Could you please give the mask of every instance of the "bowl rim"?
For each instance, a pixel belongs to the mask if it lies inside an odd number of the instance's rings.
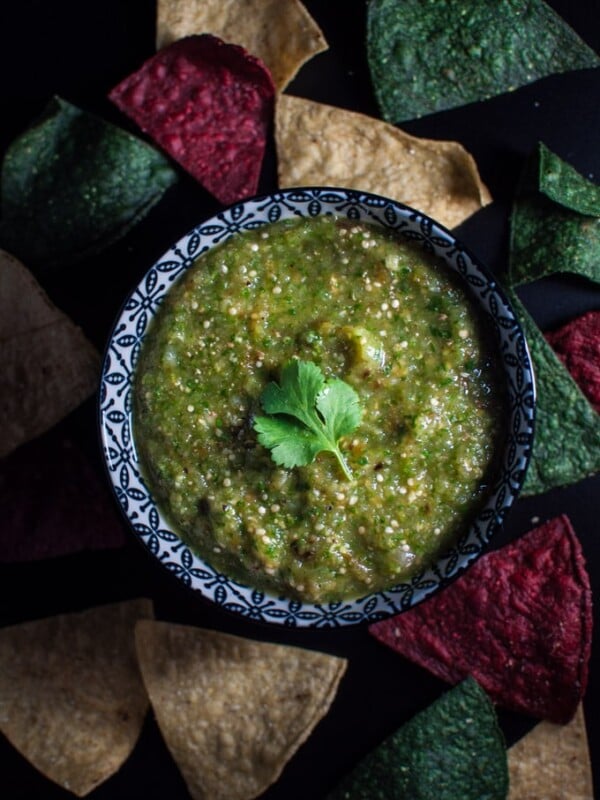
[[[113,494],[136,539],[152,557],[191,590],[225,610],[255,621],[301,628],[341,627],[379,620],[410,609],[460,576],[485,550],[520,493],[529,464],[535,424],[536,388],[532,362],[524,332],[506,294],[494,275],[452,232],[425,214],[402,203],[374,193],[329,186],[308,186],[283,189],[248,198],[218,211],[181,236],[148,269],[124,299],[109,332],[102,360],[97,410],[98,427],[104,465]],[[454,545],[434,564],[392,588],[354,599],[325,603],[309,603],[269,594],[237,582],[216,570],[191,550],[168,523],[142,477],[133,437],[131,393],[132,380],[145,333],[165,294],[203,253],[240,232],[287,218],[314,217],[325,214],[374,223],[420,243],[425,250],[441,257],[451,269],[460,275],[470,294],[479,297],[479,304],[492,318],[504,364],[510,402],[507,436],[502,453],[500,475],[482,508]],[[159,275],[167,276],[165,284],[159,284]]]

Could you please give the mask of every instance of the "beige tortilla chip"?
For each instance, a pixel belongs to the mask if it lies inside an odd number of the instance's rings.
[[[266,64],[278,90],[283,90],[294,77],[303,64],[315,55],[327,49],[328,45],[320,28],[299,0],[157,0],[157,50],[181,38],[192,34],[210,33],[230,43],[240,45]]]
[[[134,625],[137,620],[152,616],[151,600],[137,599],[91,609],[80,613],[66,614],[0,629],[0,729],[14,746],[44,775],[80,797],[85,795],[118,770],[131,753],[137,741],[149,705],[135,656]]]
[[[590,800],[594,798],[591,767],[583,708],[580,704],[574,717],[566,726],[545,721],[540,723],[508,750],[508,760],[510,784],[509,800],[565,800]]]
[[[394,199],[421,211],[449,228],[455,227],[492,200],[489,191],[480,179],[474,159],[459,143],[416,138],[392,125],[362,114],[288,95],[281,95],[277,100],[275,129],[280,187],[321,186],[341,187],[376,193]]]
[[[3,421],[0,431],[0,457],[5,456],[19,446],[48,430],[95,392],[98,383],[100,366],[99,355],[80,329],[62,312],[54,306],[33,276],[20,261],[0,249],[0,417]]]
[[[136,626],[136,642],[142,674],[158,723],[166,743],[181,771],[192,797],[198,800],[249,800],[263,793],[279,776],[288,761],[328,710],[346,667],[346,661],[330,655],[295,647],[260,642],[189,626],[143,621]]]

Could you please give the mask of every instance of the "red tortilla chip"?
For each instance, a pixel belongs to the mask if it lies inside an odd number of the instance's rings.
[[[58,431],[55,430],[23,446],[0,462],[0,562],[22,562],[60,556],[84,550],[116,548],[125,545],[126,532],[112,498],[100,475],[77,445]]]
[[[160,146],[223,204],[232,203],[256,193],[266,144],[268,128],[272,120],[275,90],[271,75],[263,63],[240,46],[227,44],[215,36],[204,34],[181,39],[162,49],[112,90],[108,97]]]
[[[557,330],[545,333],[545,337],[580,388],[598,413],[600,413],[600,309],[583,314]]]
[[[591,647],[592,610],[590,584],[580,544],[567,516],[563,514],[537,527],[518,540],[481,558],[460,578],[444,590],[410,611],[370,626],[370,634],[402,655],[424,667],[438,677],[453,684],[471,674],[495,702],[516,711],[558,723],[566,723],[572,718],[585,692]]]

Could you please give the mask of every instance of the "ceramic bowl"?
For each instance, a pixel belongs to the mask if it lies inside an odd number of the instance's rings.
[[[444,228],[421,213],[389,199],[355,191],[327,188],[291,189],[240,203],[203,222],[180,239],[154,264],[127,299],[110,335],[103,366],[100,399],[100,430],[108,473],[119,503],[136,536],[147,550],[179,580],[222,608],[256,621],[298,627],[330,627],[372,622],[409,609],[451,581],[481,555],[517,497],[526,472],[533,435],[535,384],[525,338],[507,299],[491,274]],[[495,327],[509,395],[507,435],[496,482],[486,502],[461,538],[433,566],[390,589],[350,601],[312,604],[270,595],[237,583],[214,569],[191,550],[167,522],[141,475],[132,429],[132,380],[145,334],[165,294],[202,253],[244,230],[292,217],[312,217],[329,213],[352,220],[363,221],[389,228],[442,258],[463,280],[474,302],[484,308]]]

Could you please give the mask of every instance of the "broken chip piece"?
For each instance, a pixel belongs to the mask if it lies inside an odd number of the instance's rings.
[[[455,227],[492,200],[480,178],[473,157],[457,142],[421,139],[410,135],[393,126],[366,115],[288,95],[277,98],[275,127],[279,181],[281,187],[328,185],[373,192],[397,200],[430,216],[449,228]]]
[[[0,630],[0,729],[12,744],[46,777],[82,798],[117,771],[129,756],[137,741],[149,705],[136,660],[134,642],[134,624],[139,619],[152,617],[152,603],[145,599],[137,599],[10,626]]]
[[[328,45],[320,28],[299,0],[245,0],[242,10],[239,0],[157,0],[157,49],[161,48],[177,40],[191,35],[205,33],[212,34],[229,43],[240,45],[266,64],[278,90],[282,91],[295,76],[302,65],[315,55],[326,50]]]
[[[556,487],[569,485],[600,471],[600,418],[554,352],[514,291],[507,292],[526,336],[534,368],[537,390],[536,413],[536,427],[531,457],[522,490],[523,495],[539,494]]]
[[[55,428],[43,436],[20,447],[16,451],[0,461],[0,562],[13,563],[44,559],[89,550],[122,547],[126,541],[126,530],[106,485],[83,450],[59,429]]]
[[[592,621],[590,584],[580,544],[567,516],[561,515],[535,528],[521,538],[497,551],[484,555],[461,577],[445,589],[413,609],[371,626],[369,630],[378,640],[450,683],[456,683],[470,674],[476,679],[494,702],[516,711],[558,723],[566,723],[573,717],[586,689],[590,654]]]
[[[181,771],[192,797],[201,800],[249,800],[261,794],[277,779],[288,761],[329,709],[346,666],[345,660],[330,655],[296,647],[266,643],[194,627],[163,622],[143,621],[136,628],[136,645],[143,678],[163,737]]]
[[[227,44],[215,36],[205,34],[183,38],[162,49],[111,91],[110,99],[162,148],[222,203],[227,205],[256,193],[266,144],[267,134],[272,118],[275,89],[270,74],[262,62],[237,45]]]
[[[17,256],[37,271],[73,263],[97,253],[120,238],[155,205],[165,192],[177,179],[177,175],[164,156],[151,146],[115,126],[56,97],[49,105],[41,118],[11,144],[4,158],[1,176],[1,202],[0,245]]]
[[[327,798],[327,800],[392,800],[399,798],[435,798],[439,800],[503,800],[507,797],[508,783],[507,759],[504,741],[491,701],[473,678],[467,678],[414,717],[367,755]]]
[[[556,330],[545,332],[545,338],[596,411],[600,415],[600,310],[593,310],[579,316]]]
[[[0,373],[0,417],[3,421],[0,431],[0,457],[7,455],[22,444],[45,432],[94,393],[98,384],[100,368],[99,355],[80,329],[64,313],[54,306],[34,277],[19,260],[0,250],[0,339],[2,358]]]
[[[512,210],[509,261],[509,274],[512,285],[527,283],[555,273],[573,273],[600,283],[600,186],[588,180],[546,147],[543,143],[539,143],[536,150],[528,160],[520,180]]]
[[[600,58],[565,22],[551,7],[541,0],[414,0],[371,0],[368,6],[367,35],[368,60],[375,94],[384,119],[396,123],[491,97],[517,88],[550,74],[600,66]]]
[[[510,785],[509,800],[563,800],[568,797],[577,800],[593,800],[594,796],[591,765],[583,707],[580,703],[573,719],[566,726],[544,721],[539,723],[508,750],[509,781]]]

